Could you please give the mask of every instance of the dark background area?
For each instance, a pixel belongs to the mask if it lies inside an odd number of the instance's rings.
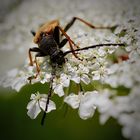
[[[5,19],[6,15],[10,12],[16,7],[20,4],[21,4],[22,1],[26,1],[24,0],[1,0],[0,3],[0,22],[1,22]]]
[[[29,100],[31,93],[35,93],[37,88],[42,94],[46,91],[47,85],[44,85],[36,84],[33,86],[27,86],[22,89],[19,93],[14,93],[14,91],[9,91],[11,90],[6,91],[3,89],[1,89],[1,93],[3,93],[0,97],[0,129],[1,127],[0,134],[0,139],[3,140],[9,140],[7,139],[16,140],[24,140],[31,139],[36,140],[40,139],[41,140],[45,139],[49,140],[78,140],[76,139],[85,140],[124,140],[124,139],[121,134],[121,128],[118,124],[115,119],[111,119],[104,125],[100,125],[98,112],[96,112],[93,118],[85,121],[79,118],[77,111],[72,109],[65,105],[61,108],[58,108],[62,105],[61,104],[57,99],[57,95],[53,100],[56,102],[58,110],[50,113],[46,115],[46,121],[44,126],[41,126],[40,122],[43,114],[40,113],[36,120],[31,120],[27,115],[27,111],[26,107],[28,103],[31,100]]]

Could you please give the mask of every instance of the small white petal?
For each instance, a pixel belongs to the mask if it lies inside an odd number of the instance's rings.
[[[63,74],[61,76],[61,81],[64,87],[68,87],[70,82],[70,80],[67,75]]]
[[[106,122],[109,118],[110,117],[109,114],[105,113],[104,114],[100,114],[100,124],[102,124],[102,125],[106,123]]]
[[[76,95],[72,93],[68,96],[66,98],[65,96],[64,102],[65,102],[69,105],[74,109],[77,109],[79,106],[80,100],[78,96],[79,95]]]
[[[85,74],[83,74],[81,78],[81,79],[85,84],[89,84],[90,82],[90,78]]]
[[[64,96],[63,86],[61,84],[57,85],[54,89],[54,92],[60,97]]]
[[[76,83],[80,83],[80,77],[79,76],[75,76],[70,79]]]
[[[86,104],[87,103],[81,105],[80,103],[79,111],[79,115],[81,119],[85,120],[92,117],[94,114],[96,107],[97,106]]]
[[[14,88],[17,92],[20,91],[21,88],[26,84],[27,84],[26,78],[18,77],[19,78],[15,78],[11,84],[13,90]]]
[[[36,95],[35,94],[31,94],[31,95],[30,99],[33,100],[35,99]]]
[[[81,100],[79,110],[79,114],[80,118],[84,119],[85,120],[92,117],[94,114],[96,107],[94,104],[95,96],[97,96],[97,92],[96,91],[94,92],[87,92]]]
[[[28,66],[27,69],[29,74],[34,74],[34,71],[35,67],[33,66]]]
[[[37,101],[35,100],[33,100],[29,102],[27,106],[28,112],[27,111],[28,116],[32,119],[35,119],[37,116],[41,111],[41,110]]]
[[[51,74],[47,74],[43,75],[42,73],[42,77],[44,77],[39,81],[43,84],[47,82],[50,82]]]
[[[98,55],[101,56],[105,56],[106,52],[103,48],[99,48],[98,51]]]
[[[94,74],[95,75],[91,78],[94,80],[99,80],[101,76],[99,75],[101,74],[98,73]]]
[[[107,68],[108,74],[112,74],[116,72],[117,70],[118,72],[119,66],[118,64],[113,64],[108,70]]]
[[[49,103],[47,111],[47,113],[51,112],[51,111],[56,109],[56,106],[54,102],[50,100]],[[40,107],[45,111],[47,99],[46,98],[42,98],[39,102]]]

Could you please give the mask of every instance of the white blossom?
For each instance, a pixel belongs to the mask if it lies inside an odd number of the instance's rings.
[[[64,90],[63,89],[64,87],[68,87],[70,82],[70,80],[68,76],[64,74],[61,74],[59,79],[54,79],[53,86],[54,92],[60,96],[60,97],[64,95]]]
[[[139,140],[140,136],[140,124],[139,120],[140,118],[140,114],[134,113],[133,114],[129,115],[131,114],[124,114],[120,115],[119,119],[119,123],[123,125],[123,127],[122,131],[123,135],[127,138],[130,138],[134,140]]]
[[[27,113],[28,115],[31,119],[35,119],[41,111],[41,110],[45,111],[47,99],[47,95],[46,94],[42,94],[36,93],[38,94],[32,94],[30,99],[32,100],[28,103],[27,107],[28,111]],[[50,100],[48,106],[47,112],[46,113],[52,112],[51,111],[56,109],[56,107],[54,102]]]
[[[80,118],[84,119],[85,120],[92,117],[94,114],[96,107],[94,101],[94,97],[96,97],[97,92],[95,91],[91,92],[87,92],[83,94],[81,91],[78,95],[77,95],[73,93],[72,92],[69,96],[65,97],[64,102],[65,102],[70,105],[73,109],[75,109],[79,108],[79,112],[78,110]]]
[[[17,69],[11,69],[13,70],[8,71],[6,76],[4,75],[0,80],[0,84],[5,87],[10,87],[18,92],[18,90],[19,92],[21,88],[28,83],[27,78],[28,77],[26,77],[24,72],[20,71]]]

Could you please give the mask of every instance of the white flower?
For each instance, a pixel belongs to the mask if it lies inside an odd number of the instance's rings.
[[[106,55],[106,52],[104,48],[99,48],[98,50],[98,54],[101,58],[102,57]]]
[[[92,117],[94,114],[96,107],[94,103],[95,100],[94,100],[97,94],[97,92],[95,91],[92,92],[86,92],[84,95],[81,91],[78,95],[76,95],[73,93],[72,92],[69,96],[65,97],[64,102],[65,102],[70,105],[73,109],[75,109],[79,108],[79,112],[78,110],[80,118],[84,119],[85,120]]]
[[[77,95],[73,93],[72,92],[69,96],[65,97],[64,102],[65,102],[70,105],[73,109],[77,109],[79,107],[80,101],[81,96],[83,96],[82,93],[79,93],[79,95]]]
[[[112,110],[114,113],[115,111],[113,108],[111,100],[109,98],[111,95],[109,91],[107,90],[103,90],[105,91],[100,91],[98,95],[97,97],[96,95],[95,102],[94,100],[96,107],[97,105],[98,110],[100,113],[100,123],[103,124],[108,120],[111,115],[109,114],[112,114]]]
[[[123,114],[119,116],[119,123],[123,125],[122,131],[123,135],[127,138],[130,138],[134,140],[139,140],[140,136],[140,120],[139,122],[140,118],[140,113],[132,113],[134,114],[129,115],[131,114]]]
[[[36,93],[38,94],[32,94],[30,99],[32,100],[28,103],[27,107],[28,111],[27,113],[28,115],[31,119],[35,119],[37,116],[41,111],[41,108],[44,112],[45,111],[47,99],[47,95],[46,94],[42,94]],[[48,109],[46,113],[52,112],[51,111],[56,109],[55,103],[54,102],[50,100],[49,102]]]
[[[0,85],[4,86],[5,87],[10,87],[18,92],[19,92],[22,87],[28,83],[27,81],[27,77],[26,77],[24,72],[17,69],[13,69],[8,72],[7,73],[7,74],[3,76],[0,80]]]
[[[40,82],[43,84],[47,82],[50,82],[51,74],[43,72],[39,75],[40,79]]]
[[[76,71],[71,72],[70,75],[70,79],[76,83],[80,83],[82,80],[85,84],[89,84],[90,83],[90,79],[88,75],[89,71],[89,69],[85,66],[83,64],[79,64],[78,68],[76,69],[74,70]]]
[[[98,70],[92,71],[93,77],[92,75],[92,80],[102,80],[106,77],[108,73],[108,69],[104,66],[101,66]]]
[[[64,87],[68,87],[70,83],[70,81],[69,77],[65,74],[61,74],[60,76],[61,77],[57,79],[57,78],[54,79],[53,84],[53,88],[55,93],[61,97],[64,95],[64,90],[63,89]]]

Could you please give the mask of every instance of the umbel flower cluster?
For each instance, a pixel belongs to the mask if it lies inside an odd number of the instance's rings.
[[[139,115],[140,96],[139,92],[140,82],[139,74],[140,60],[139,62],[140,56],[140,41],[138,37],[139,30],[134,28],[128,28],[126,29],[122,26],[118,26],[113,33],[107,33],[111,36],[116,39],[114,43],[124,42],[126,45],[125,47],[119,46],[112,46],[86,50],[79,53],[78,56],[84,60],[80,61],[71,54],[66,57],[67,61],[62,68],[57,67],[56,75],[53,81],[53,96],[58,96],[63,99],[65,103],[69,105],[72,109],[77,109],[79,114],[80,118],[85,120],[93,117],[96,109],[100,114],[100,123],[103,124],[111,117],[117,119],[119,123],[123,125],[123,132],[124,136],[128,137],[135,136],[139,136],[139,127],[140,113]],[[29,66],[29,62],[27,60],[23,69],[23,70],[14,69],[8,72],[6,77],[1,80],[1,84],[5,87],[10,86],[17,91],[18,91],[25,85],[29,83],[28,78],[36,75],[36,66]],[[27,106],[27,114],[31,119],[35,119],[41,111],[45,111],[45,109],[47,98],[47,93],[41,93],[37,92],[32,94],[29,102]],[[39,58],[38,60],[41,70],[38,77],[36,79],[32,79],[32,84],[39,82],[43,84],[50,82],[52,68],[49,61],[49,56],[44,58]],[[51,99],[48,106],[47,114],[51,111],[57,109],[55,104]],[[81,38],[76,41],[83,40],[89,37],[84,35],[79,37]],[[120,88],[124,89],[125,93],[122,97],[121,93]],[[72,90],[72,85],[74,85],[75,90]],[[128,23],[128,27],[132,25]],[[110,43],[113,40],[109,40]],[[67,44],[66,50],[68,46]]]
[[[140,19],[140,11],[129,11],[127,14],[126,12],[123,20],[123,13],[119,14],[122,15],[117,19],[119,23],[117,27],[113,31],[107,30],[102,30],[94,31],[90,29],[86,33],[82,26],[78,29],[72,30],[68,33],[74,41],[74,42],[80,46],[80,48],[88,46],[95,44],[114,43],[124,43],[126,46],[106,46],[88,50],[82,51],[77,54],[83,61],[76,59],[71,53],[66,56],[66,62],[61,68],[59,67],[57,68],[55,76],[53,80],[52,91],[52,96],[58,96],[66,104],[72,108],[77,110],[80,118],[84,120],[94,117],[95,111],[98,111],[100,115],[100,123],[103,124],[111,117],[115,118],[122,127],[122,132],[124,137],[129,138],[133,140],[139,140],[140,136],[140,67],[140,21],[137,19]],[[23,68],[19,69],[16,68],[9,71],[7,73],[0,81],[0,84],[5,87],[10,87],[18,92],[19,92],[21,88],[29,83],[28,78],[36,75],[36,68],[35,63],[33,66],[29,66],[29,60],[27,59]],[[39,93],[37,89],[36,93],[32,93],[32,94],[27,105],[27,113],[30,118],[34,119],[38,116],[41,111],[45,111],[46,103],[48,97],[48,93]],[[31,84],[38,83],[44,84],[46,83],[50,83],[52,69],[48,55],[46,57],[37,59],[41,70],[39,74],[36,79],[32,79]],[[57,107],[54,101],[51,99],[49,103],[47,113],[54,111]],[[66,46],[61,50],[66,51],[69,49],[69,45],[67,43]]]

